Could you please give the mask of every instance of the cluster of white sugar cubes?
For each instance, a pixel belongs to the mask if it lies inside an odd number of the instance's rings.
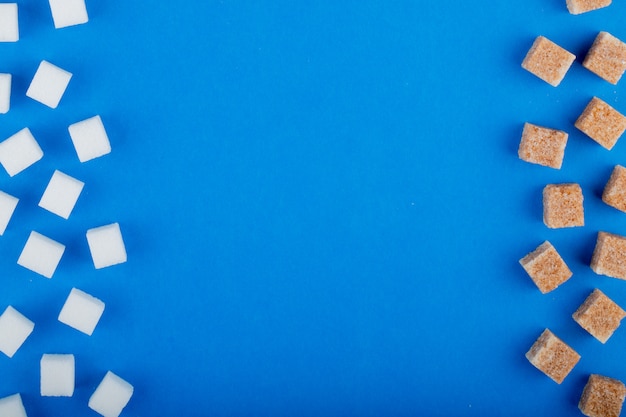
[[[39,203],[39,206],[65,219],[68,219],[83,189],[84,183],[56,169]]]
[[[10,396],[0,399],[0,416],[5,417],[27,417],[27,415],[20,394],[15,394]]]
[[[79,331],[91,336],[105,309],[105,303],[98,299],[78,289],[73,288],[63,306],[58,318],[59,321]]]
[[[12,74],[2,73],[0,75],[0,114],[5,114],[9,111],[10,107],[11,84],[12,78]]]
[[[2,352],[10,358],[14,356],[14,355],[32,332],[34,328],[34,323],[24,316],[14,308],[12,306],[8,306],[0,317],[0,351]]]
[[[111,224],[91,229],[87,231],[86,235],[95,268],[98,269],[126,262],[127,258],[125,247],[120,228],[118,223]]]
[[[18,259],[17,263],[22,266],[47,278],[52,278],[55,271],[65,250],[64,245],[38,233],[39,232],[32,231]]]
[[[84,0],[49,0],[50,6],[55,27],[56,29],[72,26],[83,24],[88,22],[88,15]]]
[[[128,403],[133,394],[134,389],[132,385],[110,371],[109,370],[90,398],[88,406],[93,410],[105,417],[118,417],[124,408]]]
[[[43,156],[43,152],[37,142],[28,128],[24,128],[7,139],[0,143],[0,162],[11,178],[40,160]]]
[[[15,42],[19,40],[18,11],[17,3],[2,3],[0,6],[0,42]]]
[[[2,236],[6,230],[9,222],[19,201],[16,197],[10,195],[4,192],[0,191],[0,236]]]
[[[57,107],[72,77],[72,73],[58,67],[45,60],[40,63],[36,72],[26,93],[27,96],[53,109]]]
[[[111,146],[105,129],[100,116],[95,116],[73,124],[69,126],[68,130],[80,162],[85,162],[107,154],[111,152]]]
[[[68,397],[73,396],[75,384],[75,359],[73,354],[44,354],[41,359],[40,364],[40,390],[41,396]]]

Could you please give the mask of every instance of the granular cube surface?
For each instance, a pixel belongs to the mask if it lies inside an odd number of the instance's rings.
[[[590,266],[593,271],[598,274],[626,280],[626,238],[622,236],[615,234],[599,231]]]
[[[105,307],[104,302],[80,290],[73,288],[70,293],[59,315],[58,320],[63,323],[71,327],[88,335],[92,334],[102,315]]]
[[[611,378],[595,374],[591,374],[583,390],[578,406],[582,413],[589,417],[619,417],[626,394],[626,388],[622,382],[616,379]]]
[[[128,403],[133,394],[134,389],[132,385],[113,373],[109,371],[105,376],[95,391],[90,398],[88,406],[93,410],[105,417],[118,417],[124,408]]]
[[[626,44],[610,34],[606,32],[600,32],[585,58],[583,66],[607,81],[613,84],[617,84],[626,69]]]
[[[15,394],[10,396],[0,399],[0,416],[5,417],[27,417],[27,415],[20,394]]]
[[[8,306],[0,317],[0,351],[11,358],[22,345],[34,329],[34,323],[28,319],[11,306]]]
[[[44,354],[40,361],[40,392],[42,396],[67,397],[73,396],[75,383],[75,359],[73,354]]]
[[[570,13],[575,15],[595,10],[609,6],[613,0],[566,0],[566,4],[568,9]]]
[[[583,194],[580,185],[576,184],[548,184],[543,191],[543,220],[545,225],[550,228],[562,228],[569,227],[584,226]]]
[[[576,127],[592,139],[608,150],[612,149],[620,137],[626,129],[626,117],[605,102],[595,96],[588,104],[575,123]]]
[[[93,117],[76,123],[69,126],[68,130],[80,162],[85,162],[107,154],[111,152],[111,148],[109,140],[100,116]]]
[[[530,123],[525,123],[523,129],[522,136],[518,151],[519,158],[527,162],[549,167],[557,169],[561,168],[568,137],[567,133],[562,131],[538,126]]]
[[[65,219],[68,219],[84,186],[84,183],[57,170],[53,174],[53,175],[39,203],[39,206]]]
[[[1,73],[0,76],[0,114],[5,114],[9,111],[10,107],[11,85],[12,78],[11,74]]]
[[[95,268],[98,269],[126,262],[127,256],[120,228],[118,223],[111,224],[88,230],[86,234],[90,250]]]
[[[18,260],[17,263],[22,266],[47,278],[52,278],[55,271],[65,250],[65,246],[62,244],[40,234],[34,231],[32,231]]]
[[[57,107],[72,77],[71,73],[52,64],[44,60],[40,64],[28,89],[26,95],[31,98],[53,109]]]
[[[547,241],[546,241],[519,261],[522,266],[542,293],[550,292],[569,279],[572,275],[572,273],[554,247]]]
[[[580,359],[580,355],[556,336],[549,330],[549,329],[545,329],[526,354],[526,358],[538,369],[559,384],[560,384],[571,371]]]
[[[4,192],[0,191],[0,236],[2,236],[6,230],[9,222],[19,201],[17,198],[10,195]]]
[[[611,175],[603,191],[602,199],[606,204],[626,213],[626,168],[617,164],[613,170]]]
[[[595,289],[573,315],[573,319],[582,327],[602,343],[606,343],[619,326],[622,319],[626,316],[626,312],[612,300],[599,290]]]
[[[0,3],[0,42],[15,42],[19,40],[18,10],[17,3]]]
[[[84,0],[49,0],[50,6],[55,28],[62,28],[82,24],[88,22],[88,16]]]
[[[10,176],[12,177],[29,167],[38,161],[43,157],[43,152],[37,142],[28,128],[24,128],[4,141],[0,143],[0,163]]]
[[[522,63],[522,67],[553,86],[558,86],[562,80],[575,59],[574,55],[543,36],[539,36],[535,40]]]

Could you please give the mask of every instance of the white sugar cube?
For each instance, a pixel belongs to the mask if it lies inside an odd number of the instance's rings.
[[[18,10],[17,3],[2,3],[0,6],[0,42],[15,42],[19,40]]]
[[[0,76],[0,114],[5,114],[9,111],[10,107],[11,84],[12,78],[11,74],[2,73]]]
[[[84,186],[84,183],[57,170],[53,174],[53,175],[39,203],[39,206],[65,219],[68,219]]]
[[[88,335],[92,335],[95,328],[103,313],[105,306],[104,302],[80,290],[73,288],[70,293],[59,315],[58,320],[67,325]]]
[[[10,396],[0,399],[0,416],[5,417],[27,417],[27,416],[20,394],[15,394]]]
[[[28,128],[24,128],[4,141],[0,143],[0,163],[11,177],[19,173],[40,160],[43,156],[43,152],[37,142]]]
[[[27,338],[32,332],[34,328],[34,323],[28,319],[11,306],[8,306],[0,317],[0,351],[11,358],[22,345]]]
[[[95,268],[98,269],[126,262],[127,256],[119,225],[117,222],[109,225],[99,227],[88,230],[86,234],[90,250]]]
[[[124,408],[128,403],[133,394],[134,389],[132,385],[113,373],[108,371],[96,390],[90,398],[88,406],[93,410],[105,417],[118,417]]]
[[[75,383],[75,359],[73,354],[44,354],[41,359],[40,364],[41,379],[40,380],[40,392],[42,396],[67,397],[73,396]]]
[[[84,0],[49,0],[50,6],[55,27],[56,29],[82,24],[88,22],[88,16]]]
[[[55,271],[65,250],[65,246],[34,231],[32,231],[17,262],[20,265],[47,278],[51,278]]]
[[[1,191],[0,192],[0,236],[3,235],[14,212],[19,200],[15,197]]]
[[[44,60],[40,64],[37,71],[34,76],[28,89],[26,95],[31,98],[53,109],[57,107],[70,81],[72,74]]]
[[[68,130],[80,162],[85,162],[107,154],[111,152],[111,148],[109,140],[101,119],[99,115],[87,119],[69,126]]]

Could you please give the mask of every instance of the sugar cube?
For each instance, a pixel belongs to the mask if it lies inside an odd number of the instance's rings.
[[[522,67],[536,76],[555,87],[559,85],[575,59],[574,55],[543,36],[539,36],[535,40],[522,63]]]
[[[626,388],[622,382],[616,379],[611,378],[595,374],[591,374],[583,390],[578,406],[582,413],[589,417],[619,417],[626,394]]]
[[[0,114],[5,114],[9,111],[10,107],[11,84],[12,78],[11,74],[2,73],[0,76]]]
[[[608,205],[626,213],[626,168],[617,164],[613,170],[611,175],[604,189],[602,197],[602,201]]]
[[[0,351],[2,352],[10,358],[14,356],[14,355],[32,332],[34,328],[34,323],[28,319],[11,306],[8,306],[0,317]]]
[[[84,186],[84,183],[76,179],[57,170],[56,169],[39,203],[39,206],[65,219],[68,219]]]
[[[15,394],[10,396],[0,399],[0,416],[5,417],[27,417],[27,415],[20,394]]]
[[[17,262],[20,265],[47,278],[52,278],[55,271],[65,250],[65,246],[62,244],[40,234],[34,231],[32,231]]]
[[[109,140],[101,119],[98,115],[70,125],[68,129],[74,146],[80,162],[85,162],[107,154],[111,152],[111,148]]]
[[[566,0],[566,4],[568,9],[570,13],[575,15],[606,7],[611,4],[612,0]]]
[[[626,237],[610,233],[600,231],[597,236],[597,240],[590,265],[592,270],[598,274],[626,280]]]
[[[32,165],[43,157],[43,152],[37,142],[28,128],[24,128],[7,139],[0,143],[0,163],[11,177],[21,172]]]
[[[586,56],[584,61],[583,66],[607,81],[613,84],[617,84],[626,69],[626,44],[607,32],[600,32]]]
[[[49,0],[50,6],[55,27],[56,29],[82,24],[88,22],[88,16],[84,0]]]
[[[73,288],[64,304],[58,318],[59,321],[79,331],[91,336],[103,313],[105,306],[104,302],[78,289]]]
[[[0,236],[2,236],[6,230],[9,222],[19,201],[17,198],[10,195],[4,192],[0,191]]]
[[[584,226],[583,194],[580,185],[576,184],[548,184],[543,191],[543,220],[545,225],[550,228],[562,228],[569,227]]]
[[[523,129],[522,136],[518,151],[519,158],[527,162],[557,169],[561,168],[568,137],[567,133],[562,131],[538,126],[530,123],[525,123]]]
[[[57,107],[72,77],[71,73],[52,64],[44,60],[40,64],[28,89],[26,95],[31,98],[53,109]]]
[[[95,228],[88,230],[86,234],[90,251],[91,253],[95,268],[98,269],[126,262],[127,256],[119,225],[118,223],[111,224]]]
[[[17,3],[0,3],[0,42],[15,42],[19,40],[18,10]]]
[[[545,329],[526,354],[526,358],[538,369],[559,384],[560,384],[571,371],[580,359],[580,355],[569,346],[556,336],[548,329]]]
[[[73,396],[75,383],[75,359],[73,354],[44,354],[41,359],[40,364],[40,392],[42,396],[67,397]]]
[[[611,150],[626,129],[626,118],[620,113],[608,104],[597,97],[593,97],[575,123],[575,127],[605,148]]]
[[[109,370],[90,398],[88,406],[93,410],[105,417],[118,417],[131,399],[134,389],[132,385],[110,371]]]
[[[542,293],[550,292],[569,279],[573,274],[551,243],[546,241],[519,261],[522,266]]]
[[[601,291],[596,288],[587,298],[572,316],[575,321],[603,344],[607,341],[619,326],[622,319],[626,316],[626,312],[618,305]]]

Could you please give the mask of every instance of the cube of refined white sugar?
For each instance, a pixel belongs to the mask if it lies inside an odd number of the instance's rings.
[[[27,417],[27,415],[23,403],[21,399],[21,395],[19,393],[0,399],[0,416],[5,417]]]
[[[0,351],[11,358],[22,345],[34,329],[34,323],[28,319],[11,306],[8,306],[0,317]]]
[[[82,24],[88,22],[88,16],[84,0],[49,0],[50,6],[55,27],[56,29]]]
[[[126,262],[127,256],[120,228],[118,223],[111,224],[88,230],[86,234],[90,250],[95,268],[98,269]]]
[[[0,76],[0,114],[5,114],[9,111],[10,107],[11,84],[12,78],[11,74],[2,73]]]
[[[88,335],[92,335],[95,328],[103,313],[105,306],[104,302],[80,290],[73,288],[70,293],[59,315],[58,320],[67,325]]]
[[[19,200],[17,198],[10,195],[4,192],[0,191],[0,236],[3,235],[14,212]]]
[[[133,394],[134,389],[132,385],[110,371],[109,370],[90,398],[88,406],[93,410],[105,417],[118,417],[124,408],[128,403]]]
[[[18,10],[17,3],[0,3],[0,42],[15,42],[19,40]]]
[[[31,98],[53,109],[57,107],[72,77],[72,73],[62,69],[44,60],[40,64],[37,71],[34,76],[28,89],[26,95]]]
[[[62,244],[40,234],[34,231],[32,231],[27,241],[17,262],[20,265],[47,278],[51,278],[55,272],[66,247]]]
[[[80,162],[85,162],[107,154],[111,152],[111,148],[109,140],[101,119],[99,115],[87,119],[69,126],[68,130]]]
[[[67,397],[73,396],[75,383],[75,359],[73,354],[44,354],[41,359],[40,364],[41,377],[40,380],[40,391],[42,396]]]
[[[39,206],[65,219],[68,219],[84,186],[84,183],[57,170],[53,174],[53,175],[39,203]]]
[[[0,163],[11,177],[19,173],[41,159],[43,156],[43,152],[37,142],[28,128],[24,128],[4,141],[0,143]]]

